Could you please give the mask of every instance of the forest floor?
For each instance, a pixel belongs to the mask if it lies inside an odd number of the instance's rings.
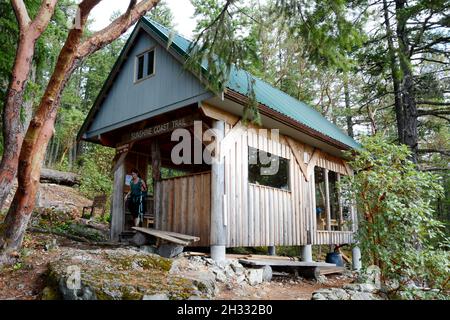
[[[0,272],[0,300],[16,299],[27,300],[37,300],[41,298],[41,294],[46,285],[46,276],[49,263],[58,259],[64,251],[71,248],[82,249],[98,249],[100,247],[71,240],[64,237],[46,234],[27,234],[20,262],[8,267],[4,267]],[[310,300],[313,292],[323,288],[340,287],[351,282],[352,278],[346,277],[339,275],[328,275],[325,283],[320,283],[314,280],[310,280],[297,277],[274,277],[271,282],[267,282],[256,286],[246,286],[243,288],[232,288],[230,291],[225,284],[219,285],[220,290],[214,299],[223,300],[232,300],[236,299],[245,300]],[[55,239],[57,245],[52,248],[55,243]]]
[[[30,226],[35,229],[53,231],[86,239],[91,242],[80,242],[64,236],[43,233],[29,230],[25,235],[22,249],[17,253],[19,257],[15,265],[0,268],[0,299],[11,299],[32,300],[41,299],[41,294],[46,285],[46,281],[49,263],[58,260],[63,253],[74,248],[84,250],[106,248],[95,244],[95,241],[105,241],[104,233],[94,232],[88,228],[82,228],[78,222],[81,216],[81,210],[84,205],[89,204],[89,200],[79,195],[76,189],[62,186],[42,184],[40,189],[45,191],[45,201],[41,201],[46,207],[39,209],[33,216]],[[310,300],[313,292],[321,289],[333,287],[342,287],[345,283],[350,283],[354,279],[341,275],[328,275],[323,283],[298,277],[274,276],[271,282],[262,283],[254,287],[250,286],[229,288],[226,284],[218,284],[220,290],[214,299],[225,300],[241,299],[246,300]],[[0,221],[4,219],[1,215]]]
[[[238,289],[228,290],[225,285],[221,289],[219,294],[214,298],[218,300],[311,300],[313,292],[321,289],[332,288],[339,288],[344,285],[353,282],[352,278],[336,275],[327,275],[327,279],[325,283],[320,283],[314,280],[310,280],[299,277],[286,278],[284,277],[275,277],[269,282],[264,283],[254,287],[248,286],[244,289]]]

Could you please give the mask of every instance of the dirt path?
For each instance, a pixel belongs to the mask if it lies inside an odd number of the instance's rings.
[[[340,287],[347,283],[351,283],[352,279],[338,275],[328,275],[326,283],[322,284],[312,280],[308,280],[301,278],[288,278],[274,277],[271,282],[262,284],[254,287],[246,286],[245,289],[237,288],[228,289],[224,285],[216,299],[221,300],[305,300],[310,300],[313,292],[320,289],[332,287]]]

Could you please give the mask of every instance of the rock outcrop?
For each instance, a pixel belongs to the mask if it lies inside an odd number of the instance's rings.
[[[208,257],[202,256],[191,256],[191,257],[176,259],[174,263],[178,266],[176,272],[193,275],[202,275],[202,278],[208,277],[207,283],[216,282],[228,285],[226,286],[241,285],[245,285],[245,284],[253,286],[270,281],[272,277],[272,271],[269,265],[259,268],[245,268],[237,260],[233,259],[217,262]],[[212,291],[212,285],[207,286]]]
[[[332,288],[322,289],[314,292],[312,296],[312,300],[385,300],[386,296],[379,291],[374,285],[366,283],[354,283],[345,285],[341,288]]]
[[[47,286],[43,292],[42,299],[91,300],[116,300],[129,299],[133,300],[150,299],[170,299],[174,300],[187,299],[193,297],[204,298],[210,297],[208,290],[194,281],[169,272],[172,267],[172,261],[150,253],[141,252],[131,249],[121,249],[111,250],[81,250],[71,249],[63,253],[59,259],[49,264]]]

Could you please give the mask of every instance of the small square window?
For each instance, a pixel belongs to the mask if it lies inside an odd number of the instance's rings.
[[[154,55],[155,51],[154,50],[147,52],[147,76],[154,74]]]
[[[140,54],[135,58],[137,59],[136,64],[135,81],[141,80],[146,78],[154,74],[155,70],[155,50],[153,49],[151,50]]]
[[[137,70],[137,75],[136,80],[139,80],[143,78],[144,64],[144,57],[143,55],[138,57]]]

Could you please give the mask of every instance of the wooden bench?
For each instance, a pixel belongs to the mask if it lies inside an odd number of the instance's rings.
[[[156,245],[157,249],[157,253],[166,258],[171,258],[182,252],[184,247],[189,245],[193,242],[199,241],[201,239],[198,237],[184,234],[173,232],[154,229],[150,228],[133,227],[131,228],[137,231],[132,240],[135,245],[141,246],[147,244],[149,241],[148,236],[155,237],[157,240]]]
[[[101,209],[101,217],[103,218],[105,213],[107,196],[104,193],[103,195],[99,195],[94,197],[93,202],[91,206],[85,206],[83,207],[82,216],[84,218],[89,218],[93,217],[93,214],[95,214],[95,210],[96,208]],[[85,211],[89,211],[90,209],[89,215],[85,215]]]

